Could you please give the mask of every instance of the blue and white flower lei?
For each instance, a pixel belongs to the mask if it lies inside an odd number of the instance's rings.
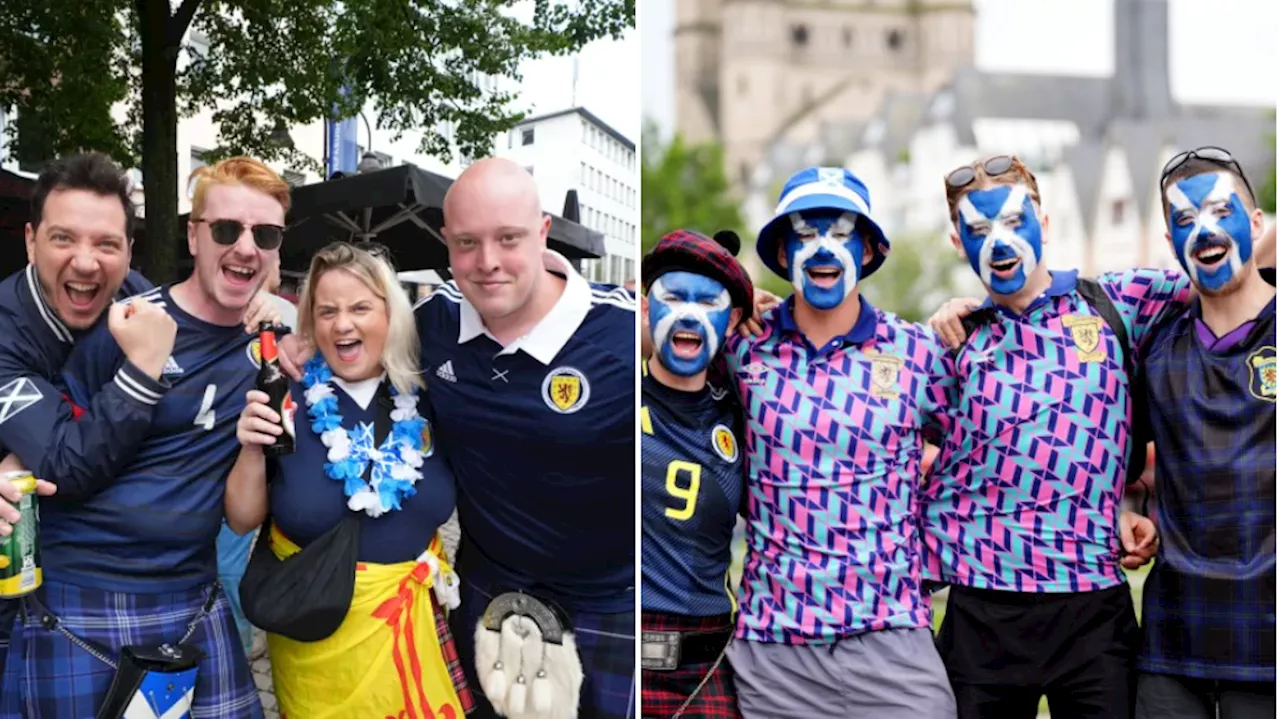
[[[401,510],[401,500],[416,494],[415,484],[422,476],[424,431],[427,422],[418,412],[417,392],[404,396],[391,387],[395,408],[390,415],[393,422],[390,434],[380,447],[374,448],[374,428],[372,423],[361,423],[352,429],[345,429],[331,382],[334,375],[318,352],[304,367],[303,384],[313,429],[328,450],[324,471],[330,478],[343,483],[349,509],[366,513],[375,518],[387,512]],[[362,478],[370,461],[374,463],[369,483]]]

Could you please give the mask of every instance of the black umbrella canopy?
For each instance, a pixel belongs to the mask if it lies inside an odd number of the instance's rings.
[[[439,230],[444,225],[441,207],[452,179],[408,165],[345,177],[295,188],[292,195],[292,207],[288,217],[289,226],[282,254],[282,268],[304,272],[313,253],[330,242],[372,240],[389,247],[398,270],[448,269],[448,256]],[[548,246],[571,259],[595,258],[604,255],[603,235],[575,222],[553,215]]]
[[[0,277],[4,277],[23,268],[27,262],[25,243],[25,226],[29,220],[30,206],[30,199],[34,189],[34,180],[0,169]]]

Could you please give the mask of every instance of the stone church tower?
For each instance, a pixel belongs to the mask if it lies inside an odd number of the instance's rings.
[[[726,170],[730,181],[741,187],[767,150],[777,142],[800,144],[815,140],[822,123],[849,123],[866,119],[878,109],[887,91],[932,92],[946,82],[956,68],[973,65],[974,12],[971,0],[676,0],[675,83],[677,129],[690,141],[719,140],[725,148]]]

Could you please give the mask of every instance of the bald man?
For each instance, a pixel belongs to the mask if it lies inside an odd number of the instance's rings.
[[[517,590],[560,608],[571,627],[583,673],[577,717],[584,719],[624,718],[634,715],[635,373],[635,297],[624,288],[590,284],[559,254],[546,248],[551,219],[543,213],[535,183],[523,167],[493,157],[473,164],[453,183],[444,201],[445,237],[454,279],[420,303],[415,310],[438,443],[447,452],[458,481],[457,503],[463,537],[457,559],[462,603],[449,619],[471,687],[484,692],[475,716],[567,716],[573,692],[548,694],[542,680],[552,684],[559,674],[541,658],[528,665],[508,659],[496,666],[489,654],[512,637],[476,628],[492,598]],[[533,709],[548,702],[559,711],[537,714]]]

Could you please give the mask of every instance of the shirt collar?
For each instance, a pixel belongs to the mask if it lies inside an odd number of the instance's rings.
[[[549,365],[568,342],[591,310],[592,304],[592,293],[590,285],[573,267],[565,257],[553,250],[545,250],[543,257],[545,270],[565,276],[566,283],[563,293],[549,312],[526,334],[505,347],[500,354],[512,354],[520,349],[544,365]],[[460,305],[460,324],[458,342],[462,344],[483,335],[497,342],[485,327],[482,318],[472,304],[463,296]]]
[[[51,305],[47,302],[42,289],[36,269],[33,264],[28,264],[26,268],[26,283],[31,294],[37,310],[44,321],[58,340],[66,344],[72,344],[74,340],[73,336]]]
[[[1031,302],[1023,313],[1024,314],[1051,298],[1068,295],[1076,289],[1078,278],[1078,270],[1068,271],[1050,271],[1051,283],[1048,289],[1041,295]],[[995,304],[992,298],[989,294],[987,298],[978,309],[996,309],[1012,317],[1017,316],[1013,311],[1003,306]]]
[[[847,344],[861,344],[873,337],[878,323],[878,313],[875,307],[869,303],[863,295],[859,294],[860,311],[857,319],[851,330],[840,338]],[[778,310],[779,323],[783,331],[803,335],[795,321],[794,317],[795,295],[793,293]]]

